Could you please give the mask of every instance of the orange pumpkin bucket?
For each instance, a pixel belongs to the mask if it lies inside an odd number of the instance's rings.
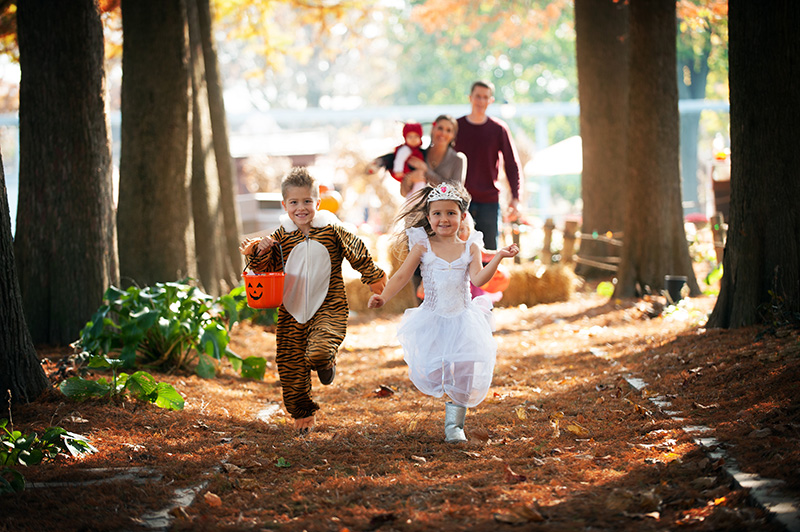
[[[274,272],[258,273],[246,272],[249,265],[249,261],[242,274],[245,285],[245,290],[248,304],[251,308],[258,309],[276,308],[280,306],[282,302],[285,274],[282,272]],[[282,247],[278,244],[281,256],[282,264],[283,258]]]

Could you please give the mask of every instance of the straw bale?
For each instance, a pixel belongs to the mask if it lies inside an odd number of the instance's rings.
[[[515,264],[508,267],[510,274],[510,280],[508,289],[504,291],[502,298],[495,306],[504,307],[518,306],[523,304],[530,306],[538,304],[565,301],[569,300],[575,290],[578,278],[569,266],[553,265],[546,267],[538,261],[520,264]]]
[[[359,278],[345,279],[345,287],[350,310],[357,313],[370,312],[378,312],[394,314],[403,312],[405,309],[417,306],[417,302],[414,292],[412,283],[410,282],[380,310],[367,309],[367,303],[372,293],[368,285],[364,285]],[[389,249],[379,255],[381,259],[379,263],[390,277],[396,272],[407,254],[407,249],[403,246],[390,245]],[[388,262],[388,267],[384,267],[384,262]]]
[[[504,292],[501,300],[494,305],[498,307],[510,307],[522,305],[532,306],[538,304],[568,301],[575,291],[579,279],[569,266],[555,265],[546,267],[537,261],[517,265],[517,264],[507,266],[510,273],[509,287]],[[350,309],[355,312],[376,312],[366,307],[371,293],[369,287],[364,285],[357,279],[346,280],[347,297]],[[390,313],[401,313],[406,309],[416,306],[416,300],[410,283],[379,312]],[[389,256],[392,266],[392,273],[403,262],[391,252]]]

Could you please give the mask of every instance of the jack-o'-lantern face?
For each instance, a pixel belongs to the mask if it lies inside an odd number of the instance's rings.
[[[249,281],[247,284],[247,290],[249,297],[255,301],[260,299],[263,295],[263,286],[261,281]]]

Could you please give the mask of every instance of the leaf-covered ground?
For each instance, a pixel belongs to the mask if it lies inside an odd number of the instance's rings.
[[[30,484],[24,493],[0,498],[0,531],[141,530],[270,530],[349,531],[374,530],[782,530],[764,511],[750,503],[747,490],[735,489],[723,470],[725,460],[710,459],[683,427],[706,425],[742,470],[785,480],[784,491],[800,499],[800,332],[795,328],[750,328],[728,332],[702,328],[715,299],[708,297],[690,299],[663,314],[655,301],[607,301],[588,287],[564,303],[495,309],[500,348],[493,386],[485,402],[467,414],[468,443],[455,445],[443,442],[443,400],[426,397],[411,387],[394,333],[400,317],[381,313],[352,318],[333,386],[323,387],[314,379],[314,395],[322,406],[315,432],[299,437],[282,409],[274,361],[275,331],[245,324],[235,327],[233,349],[243,356],[262,355],[270,360],[265,381],[242,380],[226,367],[221,378],[206,381],[192,375],[155,375],[171,383],[186,397],[186,410],[175,413],[140,403],[70,402],[56,392],[13,412],[17,431],[42,430],[53,423],[88,437],[99,453],[22,470]],[[671,403],[668,416],[649,399],[656,396]]]

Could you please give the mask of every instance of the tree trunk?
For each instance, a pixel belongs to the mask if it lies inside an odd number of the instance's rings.
[[[221,206],[221,192],[213,143],[208,95],[199,26],[197,0],[187,0],[187,9],[190,39],[190,53],[192,68],[192,210],[194,220],[198,275],[204,289],[213,296],[218,296],[229,291],[233,286],[235,275],[230,264],[224,231],[224,217]]]
[[[123,28],[123,68],[121,111],[122,115],[118,223],[120,254],[120,271],[124,282],[142,286],[189,277],[196,277],[194,230],[191,207],[189,166],[190,142],[191,87],[186,6],[184,0],[123,0],[121,5]]]
[[[582,188],[583,210],[582,233],[622,232],[625,214],[624,194],[625,184],[627,137],[629,40],[628,35],[628,5],[611,0],[575,0],[576,41],[580,106],[580,125],[583,154]],[[618,248],[593,240],[582,240],[578,256],[590,260],[597,257],[619,256]],[[606,276],[610,272],[579,264],[577,272],[586,277]]]
[[[651,291],[656,293],[664,288],[664,275],[686,275],[692,295],[699,295],[699,288],[693,274],[683,222],[679,168],[679,122],[676,71],[676,6],[674,0],[638,0],[630,4],[631,49],[628,136],[627,192],[625,198],[627,208],[624,226],[624,240],[618,281],[615,297],[630,297]]]
[[[17,279],[11,232],[10,211],[1,154],[0,155],[0,413],[6,412],[9,398],[14,402],[30,402],[41,394],[50,384],[38,360],[32,339],[25,321],[20,290]]]
[[[233,160],[230,154],[227,122],[223,97],[223,89],[220,75],[216,49],[212,32],[209,0],[197,0],[200,26],[200,37],[203,49],[213,140],[220,186],[220,199],[224,220],[224,231],[227,243],[227,251],[232,267],[237,273],[242,267],[242,256],[239,251],[239,245],[241,238],[241,222],[236,197],[236,186]],[[237,276],[233,284],[239,284]]]
[[[800,212],[800,156],[796,147],[800,124],[800,107],[797,100],[797,85],[800,78],[800,42],[795,34],[800,21],[800,4],[790,0],[772,3],[768,9],[746,0],[729,0],[729,36],[731,148],[732,153],[730,221],[723,263],[724,273],[719,297],[709,320],[710,327],[734,328],[759,323],[779,325],[787,321],[800,321]]]
[[[77,339],[80,331],[100,304],[106,287],[118,280],[111,172],[110,140],[105,107],[103,28],[94,0],[50,1],[20,2],[17,14],[21,71],[20,94],[20,176],[15,248],[19,281],[27,321],[34,343],[66,344]]]

